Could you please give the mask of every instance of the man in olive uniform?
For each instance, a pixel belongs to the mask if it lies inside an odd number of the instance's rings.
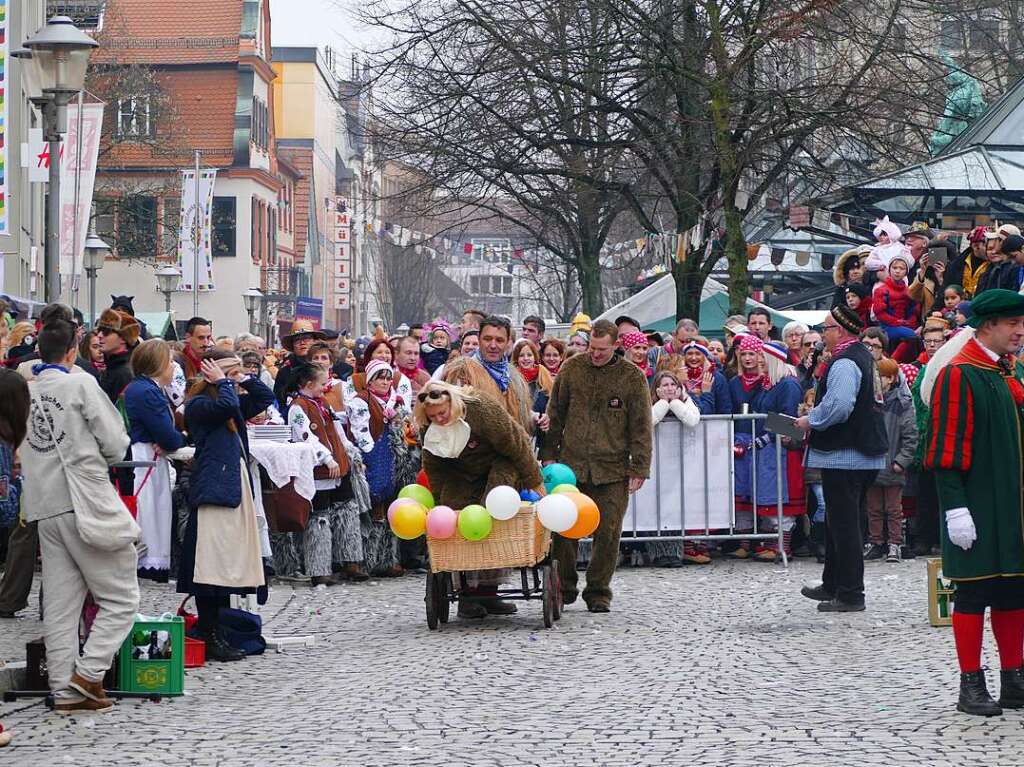
[[[944,525],[941,538],[943,575],[955,583],[955,605],[952,617],[953,633],[961,674],[958,710],[972,715],[995,716],[1005,708],[1024,708],[1024,545],[1022,505],[1021,405],[1024,401],[1024,388],[1014,375],[1009,355],[1017,353],[1024,341],[1024,296],[1005,290],[991,288],[973,301],[971,325],[977,332],[937,375],[930,399],[930,433],[926,443],[925,468],[934,471]],[[985,607],[991,608],[991,623],[1000,658],[1001,686],[999,703],[989,695],[981,662]]]
[[[592,327],[588,353],[577,355],[564,363],[555,381],[547,409],[550,427],[539,455],[546,465],[557,461],[568,465],[575,473],[579,490],[593,499],[600,510],[600,524],[594,535],[593,546],[583,598],[592,613],[609,613],[612,596],[610,582],[617,563],[622,525],[630,494],[640,489],[649,474],[652,451],[652,425],[650,397],[645,376],[637,366],[614,354],[618,333],[614,324],[600,319]],[[577,574],[575,569],[577,541],[554,535],[554,554],[559,563],[564,603],[573,603],[577,596]]]

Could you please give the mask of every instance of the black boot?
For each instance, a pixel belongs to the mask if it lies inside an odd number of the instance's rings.
[[[969,673],[961,673],[961,680],[959,698],[957,706],[958,711],[971,715],[988,717],[1002,715],[1003,710],[992,698],[987,689],[983,670]]]
[[[826,590],[822,585],[813,587],[807,586],[802,587],[800,593],[807,598],[813,600],[821,602],[825,602],[833,600],[836,595]]]
[[[206,648],[206,660],[210,661],[229,662],[241,660],[245,657],[244,651],[236,649],[226,642],[218,630],[215,629],[199,637],[205,642]]]
[[[1000,675],[1001,681],[999,705],[1005,709],[1015,709],[1024,708],[1024,667],[1006,670],[1001,670]]]

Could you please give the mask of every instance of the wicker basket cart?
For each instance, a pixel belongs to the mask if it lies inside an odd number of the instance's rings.
[[[426,537],[432,571],[426,578],[425,608],[428,627],[433,630],[448,622],[451,604],[461,599],[470,600],[494,597],[469,594],[466,573],[471,571],[497,569],[519,569],[519,587],[499,588],[496,596],[503,599],[542,601],[544,627],[550,628],[561,616],[562,600],[557,560],[550,559],[551,533],[541,525],[533,506],[525,503],[511,520],[494,520],[491,533],[482,541],[468,541],[457,530],[452,537],[444,540]]]

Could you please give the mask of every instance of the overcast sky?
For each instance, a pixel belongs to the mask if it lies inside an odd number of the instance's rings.
[[[339,63],[352,52],[371,47],[376,36],[373,31],[360,27],[350,11],[353,0],[271,0],[271,28],[272,44],[280,46],[316,46],[322,48],[329,45],[337,51]]]

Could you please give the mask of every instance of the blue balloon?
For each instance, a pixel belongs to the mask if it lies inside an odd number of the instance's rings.
[[[521,500],[531,503],[535,503],[540,500],[540,495],[536,492],[528,489],[524,489],[519,492]]]
[[[549,493],[557,486],[563,484],[577,485],[576,477],[571,468],[564,464],[557,463],[546,466],[542,470],[542,475],[546,489]]]

